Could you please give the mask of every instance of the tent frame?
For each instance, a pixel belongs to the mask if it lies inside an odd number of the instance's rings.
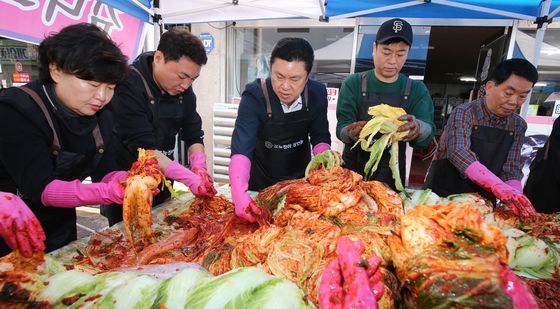
[[[560,7],[555,8],[551,13],[552,0],[541,0],[540,4],[539,16],[534,16],[474,5],[464,3],[450,0],[413,0],[391,5],[348,13],[330,16],[326,15],[327,0],[317,0],[321,13],[318,17],[287,9],[281,9],[280,12],[297,16],[301,18],[316,19],[323,22],[328,22],[331,20],[336,20],[359,17],[365,15],[383,12],[430,3],[500,16],[514,20],[525,20],[534,21],[537,25],[537,32],[535,41],[534,54],[533,59],[529,59],[534,66],[538,67],[540,56],[540,52],[547,27],[554,17],[560,13]],[[173,17],[182,15],[188,13],[193,13],[232,6],[243,6],[263,9],[268,7],[255,3],[259,0],[244,0],[241,4],[239,0],[207,0],[210,6],[194,10],[187,10],[161,15],[159,7],[159,0],[154,0],[152,17],[155,25],[154,38],[158,42],[161,34],[163,22],[166,17]],[[521,110],[521,116],[525,118],[526,116],[531,95],[529,95]],[[151,10],[147,9],[136,0],[130,1],[140,7],[150,14]]]

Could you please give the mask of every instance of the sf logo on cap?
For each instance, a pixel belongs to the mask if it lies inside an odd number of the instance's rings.
[[[401,22],[403,21],[396,20],[398,21],[394,21],[393,26],[393,31],[394,29],[395,33],[397,33],[402,30],[403,23]]]

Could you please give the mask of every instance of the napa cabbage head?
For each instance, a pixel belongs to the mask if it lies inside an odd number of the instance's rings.
[[[547,279],[552,278],[555,271],[558,266],[559,259],[558,256],[558,248],[551,242],[545,242],[545,240],[531,236],[520,230],[515,228],[505,229],[503,233],[507,236],[507,241],[506,245],[509,253],[508,262],[508,266],[514,270],[519,275],[531,278]]]
[[[274,278],[263,283],[238,295],[228,303],[226,304],[225,309],[246,308],[274,309],[277,308],[290,308],[294,309],[301,308],[313,308],[313,306],[308,304],[305,300],[305,293],[294,283],[285,279],[278,278]]]

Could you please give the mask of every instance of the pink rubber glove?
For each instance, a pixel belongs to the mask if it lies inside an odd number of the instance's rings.
[[[29,257],[33,256],[33,251],[44,251],[45,247],[44,241],[46,237],[40,223],[33,213],[19,197],[13,194],[4,192],[0,192],[0,235],[5,241],[8,246],[14,250],[19,250],[24,256]]]
[[[515,179],[511,179],[504,182],[506,183],[506,184],[515,189],[519,192],[523,192],[522,187],[521,181]]]
[[[383,296],[384,290],[384,286],[382,281],[383,275],[379,269],[380,263],[381,265],[382,259],[377,256],[372,256],[368,261],[367,269],[366,269],[369,280],[369,286],[375,297],[377,301]]]
[[[173,179],[178,181],[188,186],[190,190],[195,196],[200,197],[212,197],[217,193],[213,185],[210,177],[205,170],[198,168],[193,168],[193,171],[188,170],[188,169],[177,162],[173,160],[167,167],[164,173],[167,178]]]
[[[365,268],[359,266],[362,260],[361,255],[364,250],[364,246],[361,241],[352,242],[348,237],[343,236],[339,238],[337,245],[337,252],[341,270],[344,280],[344,290],[346,294],[344,298],[344,308],[378,308],[377,301],[370,287],[368,274]]]
[[[486,190],[491,192],[494,196],[503,202],[516,214],[525,217],[536,214],[536,212],[528,198],[519,191],[509,186],[500,179],[479,162],[477,161],[468,166],[465,172],[468,178],[482,187]]]
[[[201,151],[194,151],[196,152],[192,152],[189,156],[189,161],[191,168],[191,169],[198,168],[202,169],[206,171],[207,170],[206,159],[205,153]]]
[[[511,298],[515,308],[518,309],[538,309],[539,307],[529,287],[519,278],[506,266],[500,265],[501,286]]]
[[[261,211],[248,193],[248,186],[250,175],[251,162],[246,156],[239,154],[234,154],[231,158],[229,169],[229,175],[231,190],[232,200],[235,206],[235,212],[238,217],[250,222],[255,222],[256,220],[253,214],[262,215]]]
[[[99,183],[83,184],[79,180],[69,181],[54,180],[47,185],[43,191],[41,197],[42,203],[46,206],[50,206],[64,208],[74,208],[86,205],[95,205],[100,204],[104,205],[113,203],[122,204],[124,196],[124,182],[128,174],[122,171],[108,173]]]
[[[340,266],[339,261],[337,256],[326,268],[322,275],[320,284],[319,289],[319,300],[320,308],[327,309],[342,309],[344,304],[344,293],[342,283],[342,278]]]
[[[378,257],[374,257],[369,260],[367,265],[363,265],[361,255],[364,251],[364,247],[361,241],[352,242],[348,237],[344,236],[337,241],[337,257],[328,265],[323,274],[319,288],[319,300],[321,308],[377,308],[377,300],[383,295],[383,286],[381,282],[382,274],[377,270],[382,260]]]
[[[313,155],[315,156],[327,150],[330,150],[331,148],[329,144],[325,143],[319,143],[313,147]]]

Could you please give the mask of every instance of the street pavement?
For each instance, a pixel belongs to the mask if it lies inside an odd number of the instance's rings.
[[[108,226],[108,222],[106,218],[100,214],[99,206],[84,206],[77,208],[77,227],[78,239],[88,236]]]

